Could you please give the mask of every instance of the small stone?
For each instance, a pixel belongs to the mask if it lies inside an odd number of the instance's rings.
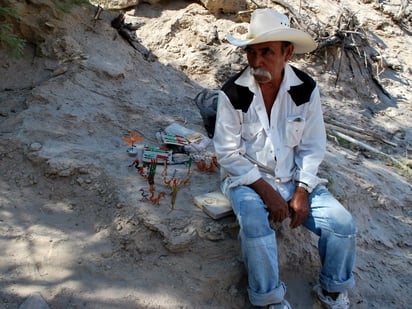
[[[38,151],[42,148],[42,144],[41,144],[37,142],[33,143],[30,145],[30,150],[33,151]]]
[[[55,29],[56,27],[53,23],[49,22],[45,22],[46,27],[48,27],[50,29]]]
[[[62,67],[55,69],[52,73],[53,76],[58,76],[63,74],[67,72],[68,68],[67,70],[67,67]]]

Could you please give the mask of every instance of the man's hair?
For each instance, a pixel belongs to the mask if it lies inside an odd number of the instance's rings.
[[[283,54],[284,54],[286,50],[292,43],[288,41],[282,41],[281,49]]]

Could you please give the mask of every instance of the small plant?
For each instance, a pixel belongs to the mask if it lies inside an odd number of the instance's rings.
[[[14,32],[12,25],[7,20],[19,20],[19,17],[14,6],[7,6],[7,4],[12,5],[6,1],[4,6],[0,7],[0,44],[3,48],[11,50],[13,57],[18,58],[22,56],[26,42],[24,39],[18,37]]]
[[[17,4],[11,1],[7,0],[2,0],[0,10],[0,47],[6,49],[10,50],[13,57],[18,58],[22,58],[24,50],[26,44],[26,40],[20,37],[15,33],[15,30],[12,25],[20,23],[21,17],[17,9]],[[60,0],[51,2],[53,6],[52,9],[54,11],[66,13],[70,11],[74,6],[89,3],[87,0]],[[21,5],[28,5],[26,4],[20,4]],[[17,2],[22,2],[20,1],[14,1]]]

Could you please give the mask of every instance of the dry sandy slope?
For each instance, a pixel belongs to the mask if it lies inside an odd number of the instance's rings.
[[[16,308],[29,295],[38,290],[53,308],[242,308],[249,306],[245,293],[245,280],[236,237],[237,228],[233,217],[214,222],[192,204],[193,196],[218,188],[218,174],[195,171],[190,185],[179,192],[176,210],[170,212],[167,198],[158,207],[140,201],[139,188],[146,184],[129,165],[132,159],[127,156],[121,136],[133,130],[144,135],[147,143],[156,143],[155,132],[173,122],[202,131],[201,119],[192,99],[200,89],[218,87],[229,73],[241,66],[242,56],[222,40],[224,33],[236,27],[231,16],[216,17],[209,14],[199,5],[176,1],[163,7],[142,5],[135,11],[128,11],[129,20],[143,20],[147,24],[137,33],[158,58],[148,61],[123,41],[109,25],[116,13],[103,12],[101,21],[91,22],[94,10],[80,9],[73,15],[51,20],[57,27],[51,39],[42,46],[43,57],[37,57],[29,45],[25,60],[4,60],[1,67],[0,180],[0,210],[1,214],[0,303],[5,308]],[[339,146],[331,139],[321,174],[330,181],[330,188],[356,216],[359,232],[359,255],[356,271],[357,287],[350,293],[355,308],[406,308],[412,300],[408,288],[411,276],[411,186],[403,171],[387,165],[386,160],[358,150]],[[388,58],[403,66],[402,71],[383,70],[382,81],[394,98],[386,100],[350,61],[345,61],[336,87],[337,53],[330,49],[327,57],[297,58],[295,63],[313,73],[321,86],[326,117],[373,131],[399,144],[398,148],[387,146],[382,149],[399,159],[408,154],[407,145],[411,141],[410,72],[407,46],[411,39],[390,22],[379,32],[377,24],[388,20],[369,4],[345,3],[341,5],[352,6],[367,23]],[[295,308],[309,308],[314,305],[309,292],[317,277],[316,239],[300,228],[290,232],[285,221],[278,234],[283,277],[288,285],[288,298]],[[320,20],[326,20],[328,10],[335,2],[322,1],[311,5]],[[64,74],[55,76],[52,71],[61,68],[68,69]],[[61,63],[47,57],[56,54]],[[46,9],[35,14],[48,14]]]

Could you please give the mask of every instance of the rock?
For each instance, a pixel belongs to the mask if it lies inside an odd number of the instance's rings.
[[[96,6],[98,5],[102,6],[104,9],[111,10],[122,9],[127,8],[138,5],[141,2],[138,0],[114,0],[112,1],[107,1],[103,4],[99,3],[101,1],[91,1],[89,2]]]
[[[63,67],[60,67],[54,70],[52,73],[53,76],[58,76],[63,74],[67,72],[68,68],[65,66],[61,66]]]
[[[196,237],[196,229],[193,227],[188,227],[187,229],[183,231],[179,231],[177,234],[172,232],[172,233],[163,234],[164,238],[163,242],[165,247],[171,252],[176,253],[183,252],[189,249],[191,245]]]
[[[19,308],[20,309],[47,309],[51,308],[49,306],[39,293],[36,293],[27,298],[24,302]]]
[[[167,223],[163,222],[157,218],[153,217],[146,217],[143,224],[151,230],[160,233],[163,237],[163,243],[166,248],[171,252],[175,253],[179,253],[188,250],[195,239],[197,235],[196,228],[193,226],[179,226],[179,222],[171,222]]]
[[[30,145],[30,150],[33,151],[38,151],[42,148],[42,144],[37,142],[35,142]]]
[[[244,10],[248,8],[248,5],[246,0],[200,0],[201,3],[212,13],[221,13],[219,12],[228,13],[236,13],[240,11]]]
[[[140,3],[144,3],[155,4],[159,3],[162,0],[146,0],[142,1],[138,0],[115,0],[111,1],[108,1],[104,4],[99,3],[99,1],[89,1],[94,5],[99,5],[103,7],[104,9],[113,10],[120,9],[124,9],[139,5]]]

